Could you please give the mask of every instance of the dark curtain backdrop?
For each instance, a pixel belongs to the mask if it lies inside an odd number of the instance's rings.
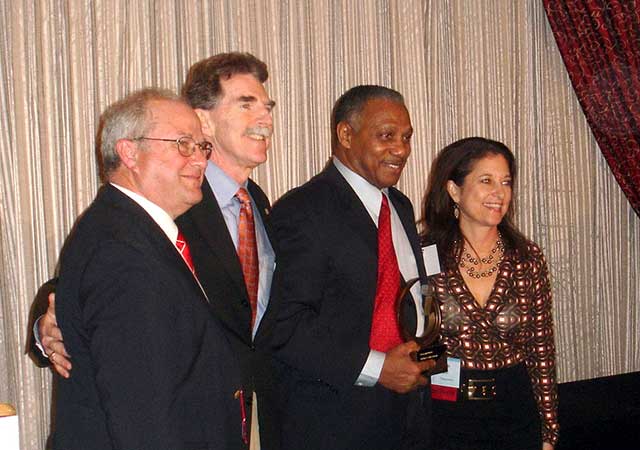
[[[640,0],[544,0],[545,9],[554,35],[574,88],[594,135],[609,166],[636,213],[640,215],[640,18]]]

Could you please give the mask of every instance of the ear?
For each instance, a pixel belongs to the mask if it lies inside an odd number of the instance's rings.
[[[455,203],[459,203],[460,199],[460,187],[452,180],[448,180],[447,183],[446,188],[449,195]]]
[[[351,142],[353,134],[353,129],[349,123],[345,121],[342,121],[337,124],[337,137],[340,144],[345,148],[351,148]]]
[[[118,155],[120,159],[122,164],[130,170],[136,167],[138,161],[138,157],[140,150],[135,142],[129,139],[120,139],[116,141],[115,150]]]
[[[211,140],[211,138],[215,133],[215,124],[211,117],[211,111],[202,109],[195,109],[195,112],[199,119],[200,120],[202,132],[206,139]]]

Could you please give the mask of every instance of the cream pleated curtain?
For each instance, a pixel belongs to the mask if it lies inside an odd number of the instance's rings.
[[[95,0],[0,0],[0,106],[0,227],[2,275],[0,279],[0,401],[16,404],[20,415],[23,450],[42,449],[50,428],[51,372],[37,368],[24,354],[29,307],[40,284],[53,275],[61,246],[77,215],[91,202],[99,185],[94,150],[96,123],[101,110],[126,93],[143,86],[157,85],[177,90],[190,64],[214,53],[234,50],[249,51],[268,63],[271,77],[266,85],[275,102],[275,137],[268,162],[252,174],[273,200],[319,171],[329,156],[329,115],[334,100],[354,84],[375,83],[394,87],[405,95],[416,132],[412,155],[399,186],[412,198],[418,213],[430,162],[440,147],[460,137],[479,135],[501,140],[515,151],[521,171],[517,189],[517,215],[521,229],[543,247],[550,265],[555,302],[559,379],[569,381],[640,370],[639,318],[640,223],[618,187],[596,145],[572,89],[540,2],[536,0]]]

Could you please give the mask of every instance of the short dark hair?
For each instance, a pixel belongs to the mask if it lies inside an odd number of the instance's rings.
[[[454,216],[454,203],[447,190],[447,182],[451,180],[461,187],[466,177],[473,169],[477,161],[489,155],[500,155],[504,157],[508,165],[515,194],[516,170],[515,157],[509,148],[503,143],[482,137],[469,137],[455,142],[445,147],[441,150],[432,164],[429,176],[428,187],[422,204],[421,233],[422,244],[436,244],[441,255],[457,255],[463,248],[454,248],[454,242],[462,242],[462,236],[457,221]],[[525,251],[528,240],[521,234],[513,224],[515,195],[513,194],[510,206],[502,221],[498,226],[506,245],[518,250]]]
[[[333,108],[331,117],[332,148],[334,151],[338,144],[337,127],[338,123],[345,121],[355,127],[359,126],[358,119],[367,102],[373,99],[386,99],[404,105],[404,98],[400,93],[392,89],[383,86],[375,85],[358,85],[345,92],[336,102]]]
[[[188,71],[181,93],[190,106],[194,108],[209,110],[215,107],[222,93],[221,80],[226,80],[237,74],[251,74],[263,84],[268,78],[268,72],[266,64],[251,54],[247,53],[232,52],[218,54],[193,64]]]

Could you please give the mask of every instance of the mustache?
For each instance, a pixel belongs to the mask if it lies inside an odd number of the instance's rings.
[[[244,134],[247,135],[257,135],[262,136],[266,138],[268,138],[272,135],[273,131],[271,128],[263,126],[255,126],[257,127],[253,127],[247,128]]]

